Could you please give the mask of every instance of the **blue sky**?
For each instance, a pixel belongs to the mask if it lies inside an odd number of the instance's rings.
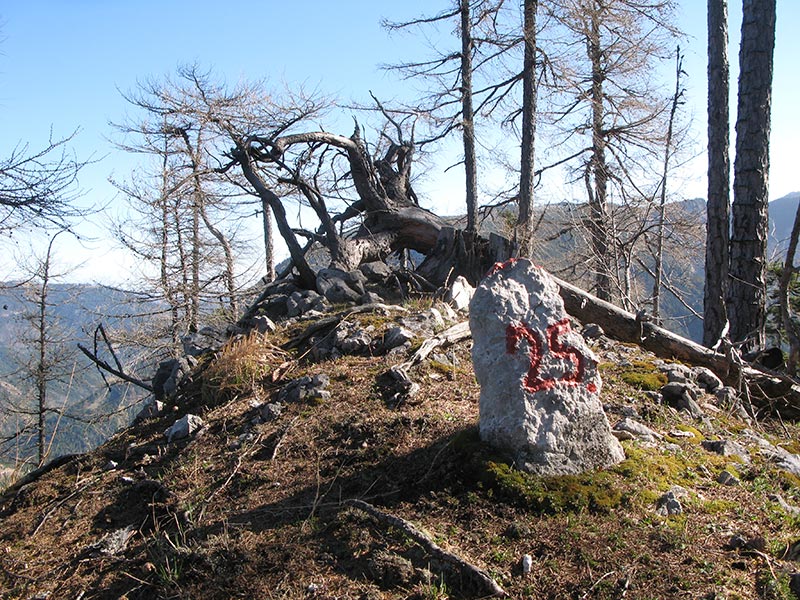
[[[266,78],[275,83],[301,83],[347,100],[367,101],[369,89],[384,99],[403,94],[405,85],[380,69],[379,65],[426,53],[418,37],[387,34],[379,25],[381,17],[402,20],[437,10],[437,3],[418,0],[396,3],[356,0],[321,1],[317,0],[244,0],[227,6],[206,0],[140,0],[127,2],[107,0],[9,0],[0,7],[0,153],[6,156],[17,142],[27,142],[34,148],[44,145],[52,128],[56,137],[81,129],[73,147],[79,157],[97,159],[80,177],[87,204],[103,205],[113,201],[114,191],[106,180],[112,174],[123,178],[136,163],[113,148],[110,121],[120,121],[128,109],[119,91],[132,91],[138,80],[172,74],[179,63],[198,62],[233,84],[240,79]],[[800,1],[778,0],[778,24],[774,86],[771,192],[772,199],[800,189],[795,156],[800,127],[796,106],[800,96],[797,63],[800,58]],[[689,105],[701,144],[705,129],[705,1],[683,0],[679,25],[690,35],[685,46]],[[72,262],[85,256],[89,262],[74,276],[80,279],[118,279],[127,260],[100,238],[83,250],[73,245],[66,252]],[[437,205],[461,198],[459,177],[451,171],[450,176],[431,175],[423,192]],[[704,196],[705,164],[701,155],[694,163],[680,193],[687,197]],[[739,27],[738,2],[731,1],[731,63],[735,70]],[[12,255],[5,251],[0,262],[0,279],[11,271]],[[98,229],[84,226],[85,234],[99,236]]]

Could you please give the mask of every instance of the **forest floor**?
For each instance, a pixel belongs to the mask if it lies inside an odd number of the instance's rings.
[[[707,418],[696,420],[654,399],[645,389],[660,379],[654,357],[635,346],[593,341],[604,381],[601,398],[611,423],[630,414],[663,436],[651,443],[638,439],[622,442],[628,459],[611,469],[578,476],[540,478],[513,471],[505,456],[480,443],[477,431],[479,387],[473,374],[469,339],[447,350],[448,361],[427,360],[410,372],[422,389],[413,397],[395,405],[384,386],[386,369],[406,356],[348,356],[312,363],[278,349],[300,326],[265,336],[254,334],[230,343],[202,362],[190,385],[185,386],[173,410],[122,431],[95,451],[74,458],[22,486],[11,486],[0,499],[0,598],[82,599],[211,598],[432,599],[485,597],[474,579],[396,524],[411,523],[439,547],[488,574],[512,598],[561,599],[792,599],[791,578],[800,568],[800,516],[791,510],[800,503],[800,479],[777,467],[757,450],[750,432],[792,453],[800,453],[800,425],[765,416],[749,423],[711,396],[702,399]],[[316,374],[327,374],[329,395],[286,403],[278,417],[264,422],[256,415],[288,380]],[[201,433],[168,444],[163,431],[187,412],[203,417]],[[701,440],[733,439],[749,448],[750,461],[708,452]],[[672,488],[683,512],[665,517],[655,512],[658,499]],[[402,521],[390,522],[365,512],[353,498]],[[392,317],[361,316],[375,328],[390,326]],[[736,486],[717,482],[723,469],[737,476]],[[529,555],[531,570],[523,573],[522,560]]]

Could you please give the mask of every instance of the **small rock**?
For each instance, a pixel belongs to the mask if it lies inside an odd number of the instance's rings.
[[[673,485],[669,488],[668,492],[673,494],[676,499],[685,498],[689,496],[689,491],[685,488],[679,485]]]
[[[531,555],[525,554],[522,558],[522,573],[525,575],[530,574],[532,568],[533,560]]]
[[[667,376],[668,382],[673,383],[679,383],[686,384],[694,381],[692,370],[686,366],[674,363],[668,363],[661,369]]]
[[[445,301],[451,305],[456,311],[468,311],[470,302],[474,294],[475,290],[463,276],[458,276],[453,282],[447,290],[445,294]]]
[[[669,432],[668,436],[675,438],[692,438],[696,437],[694,433],[690,431],[687,431],[675,429]]]
[[[134,423],[136,423],[159,415],[164,409],[164,403],[158,400],[152,399],[146,403],[134,419]]]
[[[626,416],[613,427],[613,430],[630,433],[639,438],[641,438],[647,441],[654,441],[663,437],[660,434],[635,420]]]
[[[723,485],[732,486],[736,486],[740,485],[741,481],[728,470],[723,470],[717,478],[717,482]]]
[[[670,382],[661,388],[661,393],[665,402],[679,409],[688,412],[693,418],[697,419],[702,418],[704,414],[697,403],[697,389],[692,384],[676,382]]]
[[[594,323],[590,323],[585,325],[582,332],[583,337],[587,339],[596,339],[606,334],[600,325]]]
[[[279,403],[273,403],[275,402],[263,404],[259,409],[259,416],[263,422],[268,422],[276,419],[282,414],[283,410],[283,405]]]
[[[694,367],[692,370],[696,380],[700,387],[704,389],[707,392],[713,394],[718,390],[722,388],[723,384],[719,377],[709,369],[705,367]]]
[[[723,456],[735,456],[740,458],[746,463],[750,463],[750,458],[748,450],[745,447],[738,443],[730,440],[705,440],[701,442],[702,447],[707,450]]]
[[[406,328],[398,325],[387,330],[384,334],[382,344],[385,351],[388,351],[397,347],[402,346],[410,342],[415,337],[413,332]]]
[[[787,503],[781,495],[777,494],[771,494],[767,497],[771,500],[779,504],[784,511],[790,514],[796,515],[800,515],[800,507],[794,506]]]
[[[657,500],[656,505],[656,513],[662,516],[668,516],[682,514],[683,510],[680,503],[672,491],[668,491]]]
[[[376,304],[380,304],[384,303],[384,298],[373,292],[369,291],[362,295],[359,299],[359,304],[363,305]]]
[[[274,332],[276,328],[275,324],[270,318],[265,315],[260,315],[252,318],[253,329],[263,334],[270,333]]]
[[[714,392],[718,402],[723,408],[730,408],[738,403],[738,394],[735,388],[728,386],[722,386]]]
[[[375,283],[383,284],[391,277],[393,273],[390,267],[385,262],[379,261],[367,263],[359,265],[359,270],[364,274],[368,281]]]
[[[196,432],[202,428],[204,424],[203,420],[199,416],[188,414],[176,421],[176,422],[164,432],[167,442],[171,442],[174,440],[182,439]]]
[[[504,536],[513,540],[518,540],[529,537],[532,534],[531,529],[526,523],[515,521],[508,526],[504,532]]]

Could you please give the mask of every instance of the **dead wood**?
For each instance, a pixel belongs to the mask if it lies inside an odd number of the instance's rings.
[[[372,303],[350,308],[331,316],[316,320],[312,323],[302,332],[292,338],[282,346],[285,349],[297,348],[314,335],[322,331],[334,328],[349,317],[353,315],[380,311],[387,312],[408,312],[404,307],[379,303]]]
[[[436,348],[449,346],[471,337],[468,321],[463,321],[452,326],[431,338],[426,339],[417,351],[412,355],[410,359],[398,366],[405,371],[419,364],[429,356]]]
[[[634,343],[665,359],[675,359],[711,369],[727,384],[736,387],[746,386],[753,400],[759,407],[768,409],[790,419],[800,419],[800,386],[792,377],[772,371],[755,364],[744,362],[736,350],[724,355],[667,330],[646,319],[642,314],[635,315],[600,299],[573,285],[554,277],[560,288],[560,294],[564,302],[567,313],[585,323],[597,323],[612,337],[623,342]]]
[[[395,515],[385,512],[366,502],[356,499],[346,500],[345,505],[353,507],[366,513],[374,518],[380,523],[398,529],[412,539],[436,559],[449,564],[457,568],[462,577],[470,582],[476,587],[478,592],[493,597],[508,597],[508,595],[486,572],[457,555],[441,548],[425,533],[408,521]]]

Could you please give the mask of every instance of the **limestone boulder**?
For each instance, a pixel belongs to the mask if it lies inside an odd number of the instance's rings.
[[[600,401],[601,380],[597,370],[597,359],[579,334],[573,331],[556,283],[547,273],[527,260],[516,260],[497,266],[479,285],[470,304],[470,324],[473,340],[473,361],[476,376],[481,386],[479,427],[481,437],[485,442],[512,452],[518,467],[529,472],[546,475],[571,474],[613,465],[624,459],[624,451],[612,432]]]

